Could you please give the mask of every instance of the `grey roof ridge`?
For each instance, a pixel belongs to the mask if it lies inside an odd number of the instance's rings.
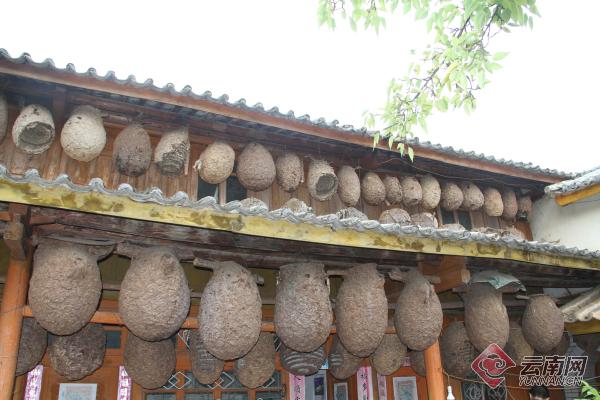
[[[552,197],[555,197],[559,195],[564,195],[579,191],[600,183],[600,167],[583,172],[573,179],[563,181],[545,187],[545,193]]]

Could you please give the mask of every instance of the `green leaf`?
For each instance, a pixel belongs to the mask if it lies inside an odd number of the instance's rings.
[[[414,150],[413,148],[409,146],[408,149],[408,156],[412,163],[414,160]]]
[[[509,53],[507,52],[498,52],[494,54],[493,59],[495,61],[499,61],[505,58]]]

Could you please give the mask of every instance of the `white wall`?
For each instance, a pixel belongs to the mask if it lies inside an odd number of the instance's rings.
[[[533,211],[530,221],[533,239],[537,241],[556,242],[563,245],[594,250],[600,250],[600,194],[599,194],[574,203],[561,207],[552,198],[545,196],[534,203]]]

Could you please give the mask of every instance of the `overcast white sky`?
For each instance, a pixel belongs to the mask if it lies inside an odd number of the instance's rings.
[[[393,76],[404,76],[409,60],[409,49],[420,49],[426,41],[424,24],[400,13],[388,21],[388,28],[378,36],[371,32],[353,32],[342,22],[334,32],[317,26],[316,1],[268,0],[242,1],[106,1],[98,3],[55,1],[23,1],[4,3],[0,35],[0,46],[14,55],[27,51],[38,61],[50,56],[61,67],[71,61],[80,71],[94,66],[101,74],[113,69],[120,78],[133,73],[140,81],[150,77],[158,84],[173,82],[178,89],[189,83],[197,93],[208,89],[218,96],[226,92],[234,100],[243,97],[251,104],[261,101],[267,107],[278,105],[283,112],[293,108],[297,115],[304,114],[361,126],[363,110],[376,110],[384,104],[387,85]],[[494,49],[511,51],[503,62],[504,68],[493,75],[492,82],[479,96],[478,108],[472,116],[459,111],[437,115],[429,122],[429,132],[420,134],[421,139],[567,171],[579,171],[600,165],[599,149],[600,77],[598,73],[600,28],[596,18],[600,13],[600,0],[549,1],[537,0],[542,15],[533,28],[498,36]]]

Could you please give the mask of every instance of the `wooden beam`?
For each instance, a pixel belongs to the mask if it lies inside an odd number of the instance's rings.
[[[426,375],[428,394],[428,400],[446,400],[443,369],[442,364],[439,343],[436,339],[435,343],[428,348],[424,350],[424,356],[426,371]]]
[[[600,193],[600,184],[596,184],[582,190],[568,194],[564,195],[559,195],[555,197],[555,202],[561,206],[565,206],[573,203]]]
[[[594,333],[600,333],[600,320],[595,320],[577,322],[571,323],[565,323],[565,329],[573,335],[578,335]]]
[[[439,265],[434,265],[430,263],[421,262],[419,263],[421,271],[425,274],[439,276],[440,282],[434,285],[436,292],[438,293],[458,287],[468,283],[470,279],[470,273],[466,266],[466,257],[444,256],[441,260]]]

